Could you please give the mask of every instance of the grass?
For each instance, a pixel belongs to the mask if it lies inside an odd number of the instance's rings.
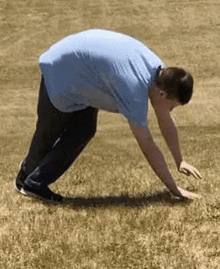
[[[220,237],[219,225],[220,219],[219,158],[220,132],[219,109],[220,96],[219,91],[219,48],[220,40],[219,31],[220,23],[219,19],[220,5],[217,0],[197,0],[193,1],[161,0],[150,1],[130,0],[98,0],[52,1],[32,0],[14,1],[0,0],[0,48],[0,142],[0,268],[13,269],[71,268],[76,269],[108,268],[133,269],[171,269],[175,268],[218,269],[220,262],[220,253],[219,249]],[[179,203],[172,198],[152,172],[139,149],[125,121],[120,115],[99,112],[99,122],[97,135],[69,170],[51,187],[56,191],[63,193],[69,197],[65,205],[59,206],[50,205],[24,197],[16,193],[13,188],[13,179],[16,174],[20,160],[24,157],[35,127],[35,114],[39,80],[38,57],[49,46],[64,36],[84,29],[97,27],[117,30],[136,37],[148,44],[168,65],[185,67],[191,71],[195,78],[195,91],[191,105],[179,108],[173,113],[178,126],[182,152],[186,160],[196,166],[202,172],[203,180],[197,181],[191,178],[186,178],[176,172],[174,163],[160,134],[152,110],[149,111],[149,122],[156,141],[163,151],[171,171],[179,185],[196,191],[204,197],[200,200],[189,203]]]

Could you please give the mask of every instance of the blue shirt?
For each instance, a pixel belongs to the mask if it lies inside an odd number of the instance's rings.
[[[150,86],[155,77],[157,68],[161,65],[165,66],[159,57],[154,54],[148,47],[139,41],[129,36],[123,34],[105,30],[91,29],[66,37],[54,45],[40,57],[40,65],[50,100],[57,109],[63,112],[71,112],[83,109],[89,106],[113,112],[121,113],[130,121],[139,126],[147,126],[148,92]]]

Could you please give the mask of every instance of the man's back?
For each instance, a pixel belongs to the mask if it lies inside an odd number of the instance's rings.
[[[69,36],[60,41],[54,45],[45,53],[40,58],[40,65],[45,79],[47,90],[53,104],[60,110],[66,112],[82,109],[88,106],[104,109],[109,111],[122,113],[127,118],[135,122],[140,125],[146,125],[147,103],[148,89],[155,76],[158,66],[164,64],[151,50],[138,40],[126,35],[110,31],[93,29]]]

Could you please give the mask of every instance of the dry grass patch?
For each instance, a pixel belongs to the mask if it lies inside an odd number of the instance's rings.
[[[1,33],[0,70],[0,155],[0,268],[15,269],[69,268],[80,269],[100,268],[105,269],[183,268],[210,269],[219,268],[220,258],[219,246],[220,194],[218,179],[220,173],[219,164],[220,127],[219,114],[219,77],[220,70],[219,61],[220,28],[219,18],[220,6],[217,0],[205,1],[201,0],[131,1],[102,0],[96,1],[40,0],[8,1],[0,0],[0,29]],[[173,174],[180,185],[195,190],[204,196],[202,200],[190,203],[176,203],[164,189],[145,161],[124,119],[117,114],[99,113],[99,125],[96,137],[62,178],[52,185],[53,189],[69,196],[67,203],[59,206],[48,205],[19,195],[13,191],[13,179],[17,171],[19,162],[24,156],[34,130],[37,92],[39,82],[38,57],[49,46],[65,35],[84,29],[97,27],[117,30],[134,36],[149,44],[168,65],[178,65],[188,68],[194,75],[196,84],[194,97],[190,105],[176,110],[174,116],[178,125],[183,154],[187,160],[199,168],[204,179],[196,183],[194,179],[183,177],[176,172],[174,163],[159,133],[155,119],[151,109],[149,114],[151,127],[157,143],[161,146]]]

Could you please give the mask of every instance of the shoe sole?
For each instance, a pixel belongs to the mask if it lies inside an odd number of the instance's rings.
[[[21,192],[22,186],[20,187],[19,188],[16,181],[16,177],[14,180],[14,185],[15,191],[19,192],[20,194]],[[23,161],[24,160],[22,160],[19,165],[19,171],[20,171]]]
[[[15,191],[21,193],[22,186],[20,187],[18,187],[16,180],[15,178],[14,181],[14,185]]]
[[[43,201],[47,203],[58,204],[62,203],[64,201],[57,201],[49,199],[46,199],[41,196],[29,191],[27,191],[22,188],[19,192],[24,195],[29,197]]]

